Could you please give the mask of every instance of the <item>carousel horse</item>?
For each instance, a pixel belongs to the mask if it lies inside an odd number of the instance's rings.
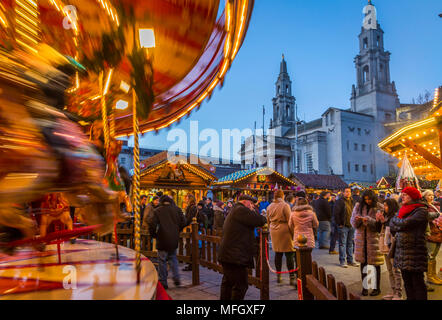
[[[47,229],[51,223],[55,221],[59,221],[69,230],[73,230],[73,222],[70,213],[69,208],[69,204],[66,200],[61,193],[51,193],[46,196],[44,201],[41,206],[42,211],[40,223],[40,237],[45,237],[47,233]]]
[[[62,69],[49,64],[42,57],[20,52],[8,52],[0,51],[0,227],[19,231],[23,238],[32,237],[35,233],[35,224],[15,205],[31,202],[49,193],[63,192],[71,205],[83,209],[83,221],[88,224],[100,224],[99,233],[105,234],[111,232],[115,213],[115,205],[118,201],[118,194],[101,183],[104,173],[102,159],[77,124],[69,119],[63,112],[56,108],[60,106],[60,98],[70,83],[65,80],[72,74],[66,66]],[[5,238],[4,232],[0,237]]]

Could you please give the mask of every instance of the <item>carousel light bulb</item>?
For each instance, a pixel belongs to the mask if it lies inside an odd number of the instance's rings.
[[[140,46],[143,48],[151,48],[155,47],[155,38],[154,31],[151,27],[150,29],[139,29],[139,34]]]
[[[123,110],[127,108],[128,106],[128,102],[124,100],[118,100],[116,103],[116,109]]]
[[[126,93],[128,93],[130,89],[130,85],[125,82],[126,81],[121,81],[120,85],[120,89]]]

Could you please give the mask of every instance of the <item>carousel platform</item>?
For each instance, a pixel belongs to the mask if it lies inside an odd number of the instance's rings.
[[[0,255],[0,299],[6,300],[147,300],[156,299],[156,293],[158,281],[158,276],[154,266],[150,260],[142,256],[140,280],[140,285],[136,284],[135,257],[135,251],[119,246],[119,262],[115,257],[115,248],[112,244],[90,240],[77,239],[75,245],[68,242],[61,244],[61,263],[59,263],[56,245],[49,245],[43,253],[26,248],[17,250],[14,256]]]

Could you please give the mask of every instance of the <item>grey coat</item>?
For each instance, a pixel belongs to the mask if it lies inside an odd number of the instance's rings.
[[[378,266],[384,264],[384,257],[379,246],[379,235],[382,225],[381,223],[376,221],[376,212],[379,211],[383,212],[383,206],[378,203],[376,208],[371,208],[367,214],[367,208],[365,205],[361,215],[359,208],[360,204],[358,202],[354,208],[352,213],[351,222],[352,226],[356,229],[355,234],[355,260],[358,262]],[[361,220],[356,223],[356,216],[369,217],[366,227]]]

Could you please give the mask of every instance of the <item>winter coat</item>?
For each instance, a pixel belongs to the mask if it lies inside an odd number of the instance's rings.
[[[341,226],[352,227],[351,225],[346,225],[346,221],[347,221],[346,217],[346,213],[345,202],[344,198],[340,198],[335,202],[333,210],[334,210],[333,215],[337,226]],[[352,205],[354,205],[354,202],[352,202]]]
[[[383,212],[383,207],[379,202],[376,208],[372,208],[368,209],[365,205],[361,215],[359,208],[361,203],[357,203],[354,208],[352,213],[351,222],[352,225],[355,229],[355,260],[358,262],[378,266],[384,264],[384,258],[379,246],[379,232],[381,231],[382,223],[376,221],[376,215],[377,211]],[[359,216],[362,217],[368,217],[367,227],[366,227],[360,219],[357,223],[355,218]]]
[[[290,252],[294,251],[293,234],[293,228],[289,227],[289,223],[291,212],[290,207],[283,199],[277,198],[273,203],[268,206],[267,211],[267,218],[271,237],[272,247],[275,252]]]
[[[142,217],[142,229],[147,229],[148,227],[148,218],[153,216],[154,211],[157,207],[153,205],[152,201],[145,206],[144,211]]]
[[[319,224],[316,214],[313,211],[312,207],[308,205],[304,205],[300,206],[295,206],[291,214],[289,222],[289,227],[294,229],[294,237],[293,235],[294,242],[294,247],[299,246],[298,239],[297,241],[299,235],[304,235],[307,239],[307,246],[311,248],[315,248],[315,238],[313,229],[318,228]]]
[[[170,252],[178,248],[179,236],[180,232],[186,225],[186,221],[181,209],[174,204],[173,200],[170,202],[163,201],[165,202],[160,203],[159,207],[155,209],[153,215],[148,218],[149,233],[155,238],[157,239],[157,249],[160,251],[165,251]]]
[[[396,241],[394,253],[394,267],[403,270],[418,272],[426,272],[428,267],[428,254],[425,237],[425,232],[428,221],[428,210],[426,206],[415,209],[402,219],[400,219],[397,215],[391,219],[390,228],[393,235],[395,235]]]
[[[439,221],[440,221],[440,208],[439,204],[436,200],[433,204],[428,207],[428,221],[429,219],[428,225],[426,229],[426,237],[427,241],[434,243],[441,243],[442,241],[442,228]]]
[[[214,218],[214,214],[213,205],[211,204],[207,205],[206,203],[203,208],[203,213],[204,213],[206,217],[207,227],[210,228],[213,226]]]
[[[222,238],[218,254],[218,261],[222,263],[229,263],[253,268],[254,264],[254,258],[257,252],[257,244],[254,233],[254,229],[257,227],[262,227],[266,222],[266,218],[249,209],[241,203],[237,203],[232,209],[224,222]]]
[[[332,216],[331,207],[329,201],[323,197],[320,197],[315,203],[315,211],[319,222],[320,221],[331,221]]]
[[[217,230],[221,230],[223,229],[224,221],[224,214],[223,209],[222,209],[216,205],[215,204],[213,208],[214,212],[214,223],[213,228]]]
[[[390,226],[389,225],[392,218],[395,214],[391,216],[386,216],[384,211],[384,221],[382,224],[382,228],[379,237],[379,245],[381,253],[385,255],[389,253],[391,247],[392,239],[393,238],[390,230]]]

